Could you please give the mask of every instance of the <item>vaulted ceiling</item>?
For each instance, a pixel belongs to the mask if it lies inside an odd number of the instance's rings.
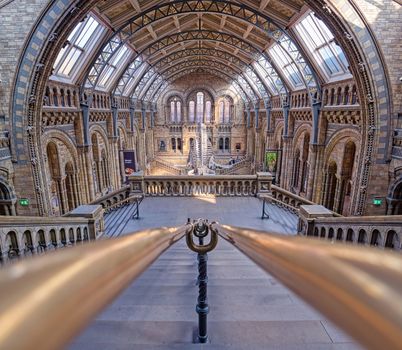
[[[114,95],[131,96],[140,99],[154,99],[156,91],[167,86],[179,77],[196,72],[207,72],[233,81],[245,99],[250,100],[263,99],[292,90],[289,77],[285,78],[283,70],[267,53],[267,49],[275,43],[280,43],[283,55],[288,57],[303,85],[312,96],[316,95],[319,78],[299,44],[292,39],[292,30],[287,31],[308,9],[303,0],[249,0],[245,1],[205,0],[177,0],[173,1],[139,0],[109,0],[98,1],[93,11],[108,29],[98,50],[92,58],[92,63],[88,65],[86,73],[81,75],[81,85],[91,89],[96,89],[100,80],[107,80],[104,73],[123,46],[130,48],[129,58],[119,63],[118,72],[108,88]],[[263,62],[256,67],[254,63],[262,58]]]

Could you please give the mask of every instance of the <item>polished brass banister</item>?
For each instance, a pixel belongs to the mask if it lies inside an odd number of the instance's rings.
[[[186,234],[190,226],[183,226],[179,228],[164,228],[147,230],[117,239],[100,241],[82,246],[48,254],[44,256],[19,262],[0,271],[0,349],[60,349],[100,311],[137,277],[163,252]]]
[[[233,244],[260,266],[297,294],[353,337],[368,349],[400,349],[402,345],[402,257],[395,253],[364,247],[358,247],[346,244],[335,244],[311,238],[286,236],[216,224],[210,226],[221,236]]]

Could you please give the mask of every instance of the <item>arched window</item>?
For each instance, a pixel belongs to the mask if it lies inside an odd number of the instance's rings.
[[[181,101],[179,101],[177,97],[174,97],[170,102],[170,119],[171,123],[180,123],[182,118],[181,107]]]
[[[220,123],[224,124],[224,120],[225,106],[224,101],[221,101],[219,104],[219,119]]]
[[[221,138],[219,140],[219,150],[222,151],[223,151],[224,147],[224,140],[225,139]]]
[[[181,103],[182,102],[178,101],[176,103],[176,122],[180,123],[182,119],[181,107]]]
[[[175,122],[176,120],[176,112],[175,108],[176,104],[175,101],[171,101],[170,106],[170,116],[171,122]]]
[[[230,107],[231,109],[230,101],[226,99],[225,102],[225,106],[224,119],[224,123],[229,123],[230,121]]]
[[[197,123],[201,123],[203,122],[204,110],[204,95],[202,92],[198,92],[200,93],[197,93]]]
[[[189,121],[190,123],[194,123],[195,121],[195,103],[194,101],[190,101],[189,104]]]
[[[206,118],[206,123],[211,123],[212,115],[212,105],[211,101],[207,101],[206,104],[206,112],[205,110]]]
[[[230,140],[229,138],[225,138],[225,149],[226,151],[230,151]]]

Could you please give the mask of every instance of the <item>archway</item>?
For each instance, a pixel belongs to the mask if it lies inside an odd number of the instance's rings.
[[[50,200],[54,216],[66,213],[68,211],[67,204],[63,195],[63,185],[61,175],[60,166],[59,153],[57,145],[53,142],[49,142],[47,146],[47,151],[48,167],[50,178]]]
[[[322,204],[329,209],[332,210],[334,209],[336,189],[337,187],[337,165],[333,160],[329,165],[325,174],[324,175],[324,184],[323,199]]]
[[[66,178],[65,179],[66,190],[68,206],[68,210],[70,211],[77,207],[79,204],[79,202],[77,190],[78,185],[77,184],[77,180],[75,174],[74,168],[71,162],[70,162],[66,164],[65,169]]]
[[[382,239],[380,232],[376,229],[372,231],[371,239],[370,241],[370,245],[374,246],[378,246],[381,245]]]
[[[339,198],[340,199],[336,198],[337,208],[336,206],[335,211],[346,215],[350,214],[350,209],[352,192],[353,184],[353,173],[356,151],[356,146],[354,142],[350,141],[346,143],[344,150],[342,166],[340,178],[340,183]]]
[[[12,194],[10,191],[10,186],[6,183],[2,183],[4,182],[0,181],[0,215],[9,216],[14,216],[16,215],[15,206],[15,202],[13,201]]]
[[[337,233],[336,240],[342,241],[343,239],[343,232],[342,228],[338,228]]]
[[[23,241],[22,243],[24,248],[24,252],[25,254],[30,253],[32,254],[34,251],[34,247],[33,243],[32,234],[30,230],[26,230],[23,234]]]
[[[8,258],[11,259],[17,258],[18,257],[20,253],[18,241],[16,232],[12,231],[11,231],[7,233],[5,241],[6,242],[6,246],[5,249],[7,249]]]
[[[358,243],[361,244],[365,245],[368,244],[368,238],[367,233],[364,229],[360,229],[359,232],[358,239]]]
[[[349,242],[354,242],[354,233],[353,229],[349,229],[347,230],[346,241]]]
[[[391,187],[390,194],[389,192],[389,196],[387,199],[387,206],[388,204],[387,213],[389,215],[402,215],[402,178],[398,178]]]
[[[385,246],[387,248],[398,250],[400,249],[400,240],[399,235],[393,230],[391,230],[387,232]]]

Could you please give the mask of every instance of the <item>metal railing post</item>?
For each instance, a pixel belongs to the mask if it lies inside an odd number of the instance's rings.
[[[198,283],[199,290],[198,303],[196,309],[199,316],[199,333],[198,338],[200,343],[205,343],[208,341],[207,324],[207,316],[209,312],[209,309],[207,295],[207,282],[208,284],[207,267],[208,256],[206,252],[205,254],[198,254],[198,272],[199,270]]]
[[[199,289],[198,302],[196,308],[199,323],[198,336],[199,343],[205,344],[208,340],[207,320],[207,316],[209,312],[209,308],[207,294],[207,289],[208,279],[207,270],[208,252],[214,250],[217,244],[217,234],[211,231],[211,242],[205,245],[204,240],[208,235],[210,230],[209,229],[208,221],[199,219],[199,220],[193,222],[193,229],[187,232],[187,246],[193,251],[197,253],[198,269],[198,278],[197,282]],[[197,236],[199,243],[199,245],[194,244],[192,235]],[[190,218],[187,223],[191,223]]]

